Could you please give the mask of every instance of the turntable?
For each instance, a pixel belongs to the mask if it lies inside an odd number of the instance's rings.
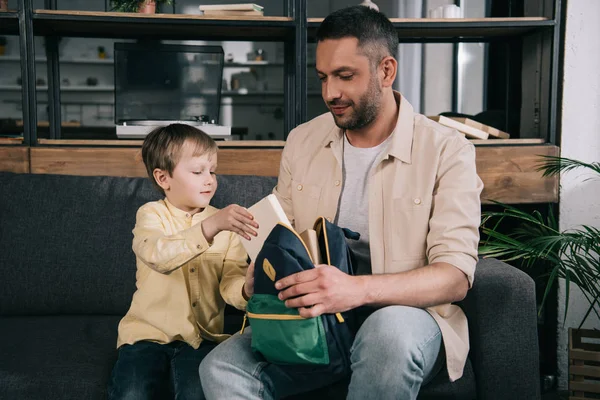
[[[182,123],[197,127],[217,140],[232,140],[231,127],[218,124],[219,118],[224,55],[222,47],[217,46],[168,45],[154,42],[142,42],[138,43],[115,43],[115,112],[116,134],[119,139],[142,139],[155,128],[173,123]]]

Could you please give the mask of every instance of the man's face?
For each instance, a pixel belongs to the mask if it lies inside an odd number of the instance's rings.
[[[375,68],[371,66],[369,58],[358,47],[358,40],[354,38],[343,38],[341,39],[327,39],[318,43],[316,53],[316,69],[322,84],[322,96],[333,116],[337,126],[343,129],[356,130],[368,125],[376,118],[381,104],[382,90]]]

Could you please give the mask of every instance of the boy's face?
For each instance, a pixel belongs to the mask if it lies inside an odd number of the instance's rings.
[[[184,142],[181,158],[173,171],[172,177],[165,173],[163,177],[166,186],[161,185],[165,191],[167,199],[176,207],[186,212],[195,213],[203,209],[207,206],[214,195],[217,187],[217,182],[215,172],[217,165],[217,154],[204,154],[200,156],[193,156],[194,147]]]

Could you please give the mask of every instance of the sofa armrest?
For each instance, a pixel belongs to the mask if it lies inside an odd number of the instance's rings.
[[[459,304],[466,314],[469,324],[470,346],[470,357],[475,375],[478,398],[487,400],[498,399],[540,399],[539,358],[535,288],[533,280],[524,272],[496,259],[485,259],[478,262],[473,286],[463,301]]]

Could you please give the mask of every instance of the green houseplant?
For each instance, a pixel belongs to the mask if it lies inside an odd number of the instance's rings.
[[[564,325],[567,316],[571,283],[575,283],[580,289],[588,303],[588,308],[577,329],[570,328],[568,332],[569,352],[569,388],[574,398],[592,397],[600,395],[600,348],[596,343],[600,335],[599,330],[581,329],[584,322],[592,313],[599,317],[600,281],[600,229],[587,225],[582,225],[577,228],[561,231],[551,208],[547,218],[538,211],[528,213],[511,206],[497,203],[503,210],[483,213],[482,230],[484,237],[479,252],[483,257],[493,257],[508,261],[519,261],[530,267],[539,262],[548,267],[547,281],[542,302],[543,306],[552,287],[560,277],[565,280]],[[593,172],[596,178],[600,175],[600,162],[588,163],[566,158],[546,156],[538,169],[545,177],[581,168]],[[517,223],[517,228],[503,234],[499,228],[503,222]]]
[[[110,0],[114,11],[127,12],[154,13],[156,8],[156,4],[171,4],[171,0]]]
[[[600,318],[599,308],[600,292],[600,229],[586,225],[563,231],[559,230],[558,222],[551,210],[546,218],[538,211],[528,213],[511,206],[496,202],[503,210],[482,213],[482,232],[485,237],[480,246],[479,254],[484,257],[493,257],[507,261],[521,261],[526,266],[531,266],[539,261],[549,266],[547,283],[542,301],[543,305],[553,285],[562,277],[565,281],[565,321],[567,315],[571,281],[580,288],[588,303],[588,308],[581,322],[580,327],[592,312]],[[550,176],[578,169],[584,169],[597,175],[586,180],[600,177],[600,163],[596,162],[590,164],[567,158],[545,156],[537,171],[542,171],[544,176]],[[497,228],[508,219],[519,226],[509,233],[503,233]]]

